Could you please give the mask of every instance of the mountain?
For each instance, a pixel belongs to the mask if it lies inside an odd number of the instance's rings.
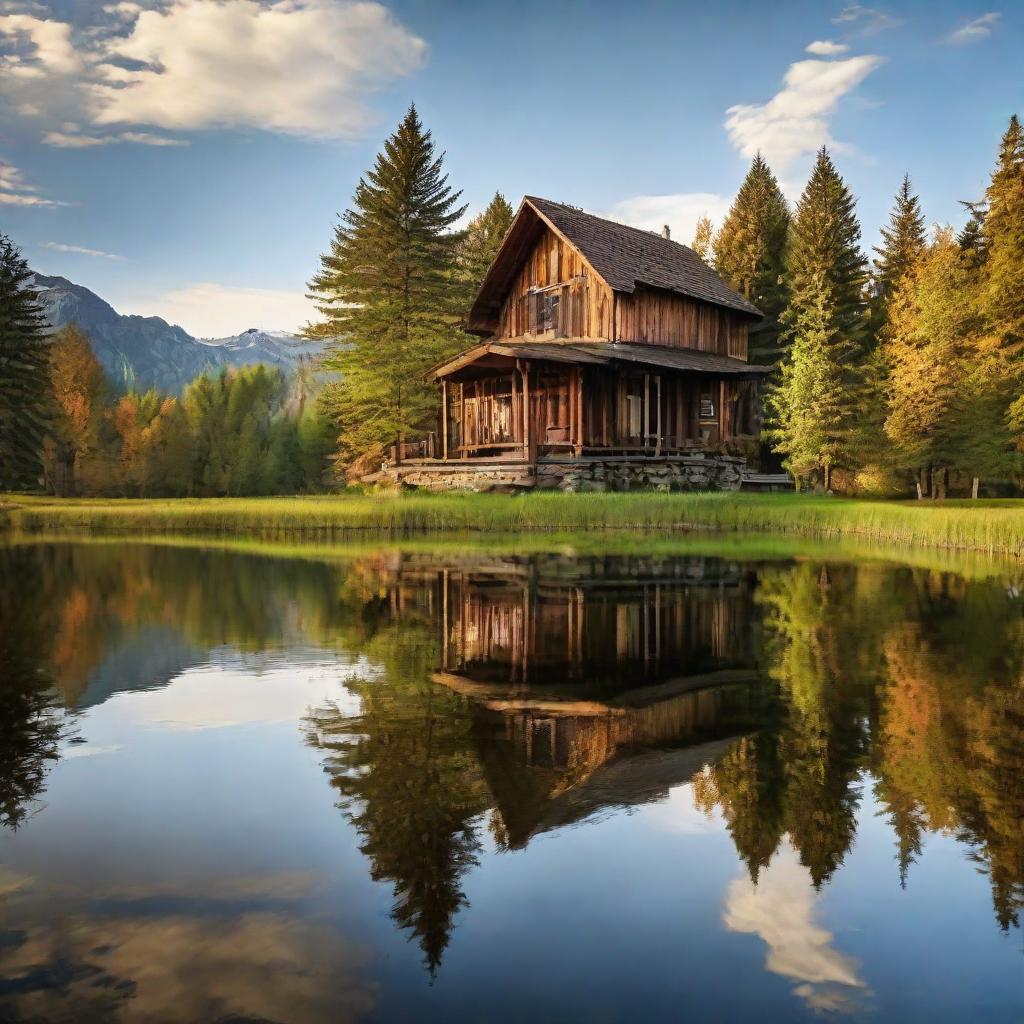
[[[64,278],[36,274],[34,280],[45,315],[55,331],[74,321],[88,334],[97,356],[116,386],[122,389],[144,390],[153,387],[167,393],[178,393],[199,374],[227,365],[238,366],[260,363],[277,366],[288,372],[294,370],[300,362],[318,356],[321,345],[287,333],[250,328],[235,336],[216,339],[197,339],[179,326],[170,324],[161,318],[120,314],[93,292]]]

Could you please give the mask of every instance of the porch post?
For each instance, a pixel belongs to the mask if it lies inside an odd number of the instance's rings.
[[[448,407],[446,378],[442,378],[441,383],[441,416],[442,438],[442,461],[448,461]]]
[[[650,404],[650,374],[645,372],[644,377],[644,399],[643,422],[643,446],[645,449],[649,446],[651,431]]]
[[[660,456],[662,444],[662,383],[660,372],[656,377],[656,399],[657,403],[656,422],[656,441],[655,454]]]
[[[531,418],[530,409],[529,378],[529,363],[524,361],[521,368],[523,389],[523,454],[527,461],[532,461]]]

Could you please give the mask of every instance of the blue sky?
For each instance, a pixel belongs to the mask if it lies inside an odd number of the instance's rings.
[[[792,198],[798,197],[814,151],[825,142],[857,196],[866,245],[873,244],[904,171],[910,173],[930,221],[962,221],[958,200],[981,194],[1009,114],[1024,111],[1024,5],[1018,1],[892,3],[883,7],[834,2],[508,2],[405,0],[387,4],[338,0],[0,0],[0,228],[21,245],[34,267],[87,285],[123,311],[160,315],[204,336],[234,333],[250,326],[293,329],[309,314],[303,290],[359,177],[412,100],[444,151],[452,181],[475,212],[499,189],[514,203],[531,192],[644,226],[672,225],[674,237],[687,242],[702,211],[719,221],[759,146]]]

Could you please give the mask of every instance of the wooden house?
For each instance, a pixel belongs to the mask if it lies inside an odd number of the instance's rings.
[[[461,486],[467,473],[489,475],[497,485],[624,487],[634,484],[676,486],[739,486],[743,451],[754,446],[760,430],[758,383],[770,368],[748,364],[748,330],[761,318],[758,309],[730,287],[691,249],[662,235],[606,220],[562,204],[528,196],[522,203],[468,314],[468,330],[482,341],[430,371],[441,391],[438,433],[424,446],[394,452],[398,478],[417,485]]]

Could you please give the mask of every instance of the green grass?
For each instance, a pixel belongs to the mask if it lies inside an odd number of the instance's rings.
[[[854,538],[893,548],[927,547],[1020,557],[1024,550],[1024,501],[886,502],[803,495],[677,494],[640,493],[590,494],[533,493],[520,496],[411,493],[241,499],[59,499],[14,495],[0,496],[0,523],[20,532],[229,534],[246,537],[343,537],[362,532],[403,537],[426,533],[483,533],[515,535],[538,531],[577,534],[596,530],[693,531],[760,533],[823,539]]]

